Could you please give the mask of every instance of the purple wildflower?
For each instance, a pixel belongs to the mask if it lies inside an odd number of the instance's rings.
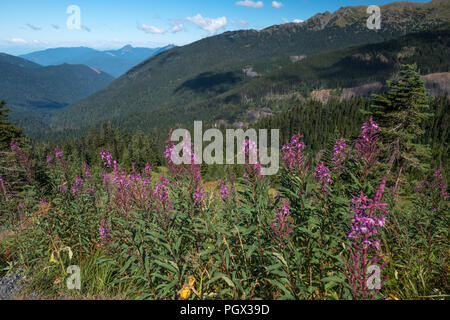
[[[361,133],[358,137],[355,143],[355,147],[357,152],[357,156],[359,159],[364,161],[364,179],[367,180],[367,176],[369,171],[374,167],[377,161],[377,157],[380,150],[378,144],[379,137],[378,136],[380,129],[379,125],[370,117],[369,121],[363,124]]]
[[[347,261],[344,260],[345,267],[344,272],[350,284],[354,298],[358,298],[367,299],[368,295],[371,290],[367,288],[367,275],[368,267],[375,265],[386,257],[381,252],[380,240],[376,238],[381,228],[385,226],[386,222],[384,214],[389,212],[384,208],[388,205],[381,202],[385,187],[386,181],[386,177],[384,177],[374,198],[370,199],[362,193],[359,197],[354,197],[351,207],[351,211],[354,215],[351,221],[352,223],[350,232],[347,237],[352,240],[351,245],[348,249],[350,256]],[[390,262],[385,260],[379,268],[382,269]],[[380,290],[377,287],[372,296],[372,300]]]
[[[274,239],[280,243],[285,244],[288,240],[293,229],[290,216],[290,207],[289,203],[285,200],[283,200],[283,204],[281,208],[279,208],[276,215],[275,220],[276,221],[271,224],[271,228],[274,234]]]
[[[92,179],[92,175],[90,171],[90,169],[87,163],[85,162],[83,163],[85,176],[88,180]]]
[[[330,172],[328,167],[323,164],[325,163],[321,162],[315,169],[315,175],[319,181],[319,182],[321,186],[321,192],[324,193],[327,191],[328,185],[332,183]]]
[[[434,176],[433,174],[434,179],[432,183],[433,188],[437,189],[441,198],[445,200],[448,199],[449,195],[447,191],[447,185],[444,178],[442,173],[443,167],[441,166],[440,168],[435,171]]]
[[[205,197],[205,190],[202,188],[198,186],[195,191],[193,198],[194,198],[194,203],[197,205],[202,205]]]
[[[221,178],[219,182],[220,184],[220,195],[221,199],[225,199],[226,198],[230,195],[230,191],[228,186],[225,184],[224,184],[222,179]]]
[[[15,140],[12,140],[10,145],[11,149],[15,154],[17,161],[25,168],[27,181],[32,185],[34,181],[32,177],[32,171],[31,166],[32,168],[32,163],[28,156],[18,144]]]
[[[102,150],[100,153],[101,158],[103,162],[106,167],[111,168],[112,164],[112,156],[110,152],[108,151]]]
[[[303,174],[307,174],[306,173],[309,167],[307,163],[306,157],[304,152],[305,146],[304,142],[302,141],[303,137],[301,134],[297,134],[293,136],[289,142],[282,146],[282,159],[288,169],[298,171]]]
[[[59,146],[56,146],[55,149],[55,156],[59,161],[62,164],[64,164],[63,153],[59,148]]]
[[[47,164],[51,166],[53,163],[54,159],[52,155],[48,152],[46,158],[46,160]]]
[[[338,171],[342,170],[344,167],[345,156],[346,144],[345,140],[342,138],[334,144],[333,155],[332,161]]]
[[[80,191],[81,190],[83,185],[83,181],[81,177],[77,176],[75,179],[74,183],[72,185],[72,194],[75,196],[77,196]]]
[[[102,246],[103,246],[107,245],[110,241],[110,234],[111,230],[110,230],[108,221],[103,217],[102,218],[101,226],[99,228],[100,241]]]
[[[67,186],[66,188],[65,184],[61,184],[59,187],[59,190],[61,194],[65,194],[67,191]]]

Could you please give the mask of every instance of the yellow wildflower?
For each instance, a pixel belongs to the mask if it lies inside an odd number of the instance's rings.
[[[51,257],[49,262],[52,263],[56,263],[57,265],[58,261],[55,259],[54,254],[53,252],[51,255]]]
[[[187,283],[183,285],[183,286],[179,293],[180,295],[180,300],[185,300],[190,297],[191,292],[191,288],[196,294],[196,291],[194,287],[193,286],[195,282],[195,277],[191,276],[188,276],[187,281]]]

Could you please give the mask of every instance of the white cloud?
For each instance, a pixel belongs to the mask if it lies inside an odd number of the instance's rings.
[[[295,19],[291,22],[294,23],[300,23],[305,22],[303,21],[305,20]],[[290,23],[290,22],[289,20],[285,18],[281,18],[282,22],[285,23]]]
[[[284,4],[280,2],[276,1],[272,1],[272,8],[277,9],[279,9],[284,6]]]
[[[166,32],[167,31],[163,28],[159,28],[154,26],[148,26],[144,24],[143,23],[140,27],[140,29],[147,33],[158,34],[165,34]]]
[[[182,24],[175,24],[177,25],[173,25],[171,29],[172,33],[176,33],[184,30],[184,25]]]
[[[203,30],[207,31],[212,35],[217,33],[217,31],[223,28],[227,25],[227,21],[226,17],[215,18],[215,19],[203,17],[202,16],[201,14],[197,14],[197,15],[192,17],[188,17],[187,20],[193,23]]]
[[[242,6],[253,8],[263,8],[264,5],[262,1],[257,1],[245,0],[243,1],[237,1],[235,5]]]
[[[17,44],[26,44],[29,42],[25,40],[20,38],[12,38],[10,41]]]

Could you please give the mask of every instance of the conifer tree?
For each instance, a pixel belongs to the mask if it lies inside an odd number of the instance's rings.
[[[14,122],[10,122],[8,116],[10,109],[5,108],[6,104],[4,101],[0,101],[0,150],[8,149],[12,139],[16,140],[20,140],[22,133],[23,129],[16,127],[18,123]]]
[[[424,144],[420,144],[420,138],[424,133],[423,125],[425,120],[433,116],[430,112],[430,105],[432,98],[426,94],[424,83],[421,79],[417,71],[417,67],[414,63],[413,65],[402,65],[397,79],[387,82],[388,89],[386,95],[374,95],[372,103],[369,113],[373,115],[375,121],[379,123],[381,127],[381,133],[383,144],[384,157],[387,162],[387,174],[393,174],[396,180],[396,188],[401,177],[405,170],[415,169],[422,171],[427,170],[431,154],[429,146]]]

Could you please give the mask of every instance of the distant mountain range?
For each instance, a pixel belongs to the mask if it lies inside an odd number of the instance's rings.
[[[108,74],[93,68],[83,65],[72,65],[66,64],[45,67],[30,61],[3,53],[0,53],[0,99],[6,101],[12,110],[11,116],[15,119],[21,120],[23,126],[34,120],[45,118],[45,115],[76,101],[88,96],[101,89],[107,86],[114,78]]]
[[[59,65],[64,63],[71,64],[82,64],[105,72],[115,77],[119,77],[134,66],[151,57],[161,52],[165,51],[174,47],[173,45],[157,48],[134,48],[130,44],[118,50],[99,51],[91,48],[83,47],[59,48],[54,48],[22,55],[20,57],[39,64],[43,66]]]
[[[401,63],[418,61],[422,71],[437,72],[448,72],[448,42],[450,15],[450,0],[435,0],[428,3],[395,2],[381,7],[383,20],[381,30],[369,30],[366,25],[367,15],[365,6],[340,8],[337,12],[319,14],[302,23],[293,23],[278,25],[262,30],[247,30],[224,33],[164,52],[141,63],[113,82],[105,89],[58,112],[51,123],[52,130],[63,130],[95,126],[104,121],[111,121],[120,127],[148,129],[164,126],[172,126],[194,120],[215,121],[221,119],[233,121],[245,112],[246,108],[258,106],[261,101],[272,107],[282,104],[282,100],[304,87],[308,91],[330,87],[357,86],[373,81],[386,81]],[[393,41],[411,33],[411,38]],[[348,51],[351,46],[360,46]]]

